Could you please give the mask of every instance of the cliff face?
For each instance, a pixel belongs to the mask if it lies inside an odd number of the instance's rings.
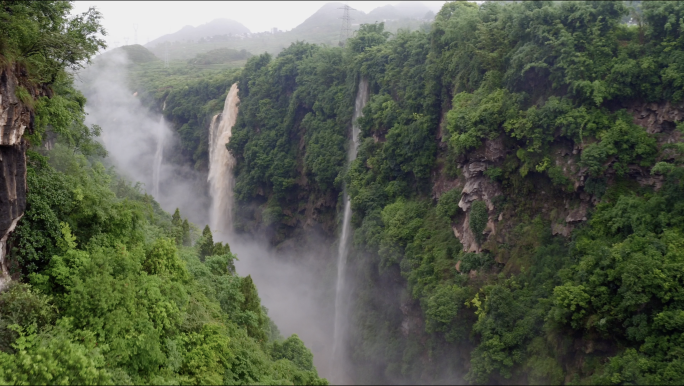
[[[12,231],[23,214],[26,206],[26,151],[28,144],[23,138],[24,132],[33,130],[34,116],[34,110],[18,96],[22,94],[32,100],[49,93],[47,89],[35,87],[28,82],[27,75],[19,66],[0,69],[0,290],[4,287],[10,279],[5,259],[7,238]]]
[[[477,149],[461,157],[457,166],[459,173],[458,177],[449,178],[443,167],[435,170],[432,175],[432,197],[437,200],[444,193],[451,189],[456,188],[462,191],[459,207],[463,210],[452,225],[453,233],[460,241],[465,252],[480,252],[487,251],[493,253],[498,263],[505,263],[509,260],[504,252],[497,250],[496,244],[516,244],[508,235],[516,223],[515,214],[511,211],[496,212],[495,200],[506,194],[500,183],[494,181],[483,174],[488,167],[501,166],[504,158],[511,153],[500,137],[492,140],[488,139]],[[588,212],[599,202],[598,198],[583,189],[589,176],[587,167],[579,167],[579,161],[583,148],[559,139],[553,146],[552,161],[572,184],[574,191],[558,191],[542,184],[537,186],[538,190],[527,192],[529,210],[551,220],[552,234],[568,237],[576,226],[587,220]],[[634,123],[644,128],[648,134],[655,134],[657,143],[660,148],[667,144],[681,142],[683,133],[675,128],[677,122],[684,120],[684,103],[674,104],[666,101],[659,103],[648,103],[640,101],[633,101],[625,105],[616,106],[614,110],[624,108],[633,118]],[[471,203],[477,200],[485,201],[488,209],[488,222],[483,232],[485,241],[481,246],[476,243],[474,234],[469,225]],[[659,175],[651,175],[650,169],[630,164],[627,176],[633,179],[641,186],[650,186],[656,191],[662,187],[663,177]],[[670,160],[673,156],[672,151],[664,150],[658,160]],[[609,183],[613,183],[615,171],[607,170],[604,176]],[[441,139],[441,131],[437,138]]]

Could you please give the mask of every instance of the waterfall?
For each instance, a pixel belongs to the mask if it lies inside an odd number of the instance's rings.
[[[163,161],[163,155],[165,120],[163,115],[166,105],[166,101],[164,101],[162,108],[162,115],[159,122],[156,133],[157,137],[157,146],[153,162],[153,195],[155,199],[159,200],[159,187],[161,175],[161,169]]]
[[[237,95],[238,91],[237,84],[233,84],[229,91],[224,104],[223,112],[213,117],[209,132],[209,170],[208,181],[210,185],[209,193],[212,200],[210,215],[210,226],[215,235],[226,235],[232,230],[233,190],[233,168],[235,164],[235,160],[226,147],[232,133],[232,129],[237,117],[239,100]]]
[[[158,201],[159,197],[159,186],[160,182],[161,170],[163,160],[164,134],[165,121],[163,115],[160,120],[157,132],[157,146],[154,157],[153,164],[153,195]]]
[[[343,197],[344,207],[342,230],[340,238],[338,250],[337,273],[335,304],[334,334],[333,339],[333,352],[332,356],[335,368],[337,368],[337,377],[344,377],[344,372],[341,368],[343,363],[344,354],[342,345],[345,331],[344,324],[346,320],[344,296],[346,292],[345,283],[345,277],[347,261],[349,250],[349,243],[351,232],[351,220],[352,212],[350,199],[345,188]],[[352,137],[348,152],[348,160],[350,164],[355,159],[359,143],[360,128],[357,121],[362,115],[362,110],[368,101],[369,96],[368,83],[366,79],[362,78],[359,82],[352,122]],[[335,382],[345,381],[341,378]]]

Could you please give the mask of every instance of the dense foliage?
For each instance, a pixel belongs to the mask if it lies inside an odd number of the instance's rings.
[[[311,354],[295,334],[284,340],[266,313],[251,278],[237,276],[233,263],[236,258],[226,244],[214,243],[209,228],[201,234],[177,212],[170,216],[149,196],[101,165],[102,150],[95,140],[99,130],[83,125],[85,98],[74,90],[64,67],[77,64],[94,53],[98,47],[93,37],[100,29],[96,13],[90,11],[84,16],[67,18],[71,5],[65,2],[0,2],[2,58],[25,64],[36,81],[52,89],[52,97],[35,101],[36,131],[30,138],[34,148],[28,153],[28,208],[8,243],[10,266],[14,280],[0,294],[0,384],[328,384],[318,377]],[[43,133],[54,133],[49,151],[41,145]],[[68,49],[73,58],[51,50]],[[34,45],[38,51],[26,50],[25,44]]]
[[[230,48],[221,48],[212,50],[202,54],[198,54],[195,58],[189,60],[189,63],[202,65],[221,64],[237,61],[245,60],[252,56],[250,53],[243,49],[238,51]]]
[[[388,34],[382,24],[363,25],[344,48],[324,48],[297,42],[274,58],[266,54],[249,59],[239,78],[241,110],[229,147],[238,160],[236,194],[241,202],[261,205],[263,222],[284,230],[305,213],[306,197],[324,197],[326,189],[339,198],[344,186],[351,195],[355,228],[356,334],[349,342],[358,381],[434,381],[462,377],[473,383],[510,382],[675,383],[682,377],[679,315],[684,309],[678,298],[682,204],[678,117],[661,119],[658,130],[647,130],[635,105],[650,104],[663,111],[683,101],[681,57],[684,53],[679,22],[684,6],[678,2],[486,2],[482,4],[455,2],[445,4],[429,30]],[[358,157],[346,170],[345,156],[354,94],[362,77],[370,83],[371,98],[363,111]],[[500,191],[496,196],[458,202],[472,192],[473,172],[485,177]],[[476,243],[465,252],[456,231],[472,235]],[[477,157],[492,143],[503,144],[499,155]],[[594,208],[575,220],[568,212]],[[453,182],[450,189],[437,188],[445,181]]]
[[[100,24],[101,14],[93,8],[80,15],[70,16],[71,4],[64,1],[36,2],[11,1],[3,0],[0,5],[0,53],[5,56],[4,60],[18,61],[26,66],[32,79],[38,82],[54,82],[59,74],[63,73],[65,68],[77,69],[83,67],[83,62],[89,59],[91,55],[104,46],[104,41],[96,35],[100,33],[105,34]]]
[[[272,230],[272,243],[284,242],[298,228],[316,221],[333,237],[344,190],[351,195],[355,233],[350,273],[356,280],[349,351],[357,382],[580,383],[678,383],[682,376],[682,287],[684,150],[680,141],[684,77],[681,2],[453,2],[445,4],[429,28],[389,34],[382,23],[362,25],[344,47],[326,47],[299,42],[279,53],[251,56],[241,71],[201,69],[191,62],[165,68],[155,60],[135,66],[133,79],[147,104],[163,111],[181,136],[179,160],[206,169],[207,126],[212,115],[220,112],[229,86],[237,80],[241,108],[228,148],[236,158],[237,231]],[[82,98],[53,64],[21,47],[42,38],[30,29],[0,29],[5,57],[25,61],[39,80],[53,82],[55,97],[36,101],[38,129],[32,140],[38,144],[49,124],[62,142],[49,154],[31,154],[29,207],[10,244],[15,266],[25,281],[0,294],[0,378],[13,382],[105,382],[192,383],[319,382],[308,351],[295,336],[282,341],[262,308],[252,280],[235,275],[229,246],[213,242],[210,229],[196,230],[177,213],[170,218],[148,197],[97,164],[96,129],[82,125]],[[367,81],[371,95],[358,122],[361,131],[356,161],[347,163],[354,96]],[[2,2],[2,18],[60,9]],[[197,59],[207,61],[236,54],[225,50]],[[23,379],[23,366],[34,366],[35,379]],[[646,120],[645,104],[661,118]],[[484,194],[473,186],[491,187]],[[70,25],[64,15],[60,29]]]
[[[354,88],[347,81],[342,52],[337,49],[326,48],[297,42],[274,59],[268,54],[253,57],[248,61],[239,78],[240,112],[228,147],[238,160],[235,191],[238,202],[246,202],[259,197],[269,197],[264,214],[264,223],[278,228],[278,240],[284,239],[284,223],[300,220],[306,204],[339,191],[345,158],[346,130],[351,117],[353,102],[350,91]],[[303,190],[309,190],[307,195],[298,194]],[[308,178],[316,184],[307,184]]]

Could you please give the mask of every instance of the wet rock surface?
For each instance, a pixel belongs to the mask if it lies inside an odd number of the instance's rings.
[[[0,68],[0,290],[10,281],[5,260],[7,238],[16,226],[26,207],[26,151],[28,144],[23,138],[24,133],[33,129],[35,115],[30,103],[41,96],[50,96],[50,90],[45,87],[36,87],[29,82],[25,70],[17,66]]]

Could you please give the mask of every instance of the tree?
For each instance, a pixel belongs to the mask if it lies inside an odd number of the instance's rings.
[[[190,237],[190,227],[189,223],[187,219],[184,219],[182,225],[182,241],[183,245],[188,246],[190,246],[192,241]]]
[[[246,321],[245,326],[249,336],[253,337],[261,342],[265,342],[267,338],[266,329],[266,321],[263,315],[259,298],[256,287],[253,282],[250,274],[246,277],[241,279],[240,289],[245,299],[241,306],[241,309],[246,312],[250,312],[251,318]]]
[[[106,46],[104,40],[97,36],[107,34],[100,23],[102,15],[92,7],[81,15],[69,16],[72,9],[72,2],[60,1],[1,1],[0,6],[0,52],[12,60],[22,58],[28,66],[30,73],[38,83],[54,83],[61,72],[66,68],[74,70],[82,68],[91,56]]]
[[[384,30],[384,22],[369,24],[362,24],[354,37],[348,40],[348,46],[352,52],[361,53],[371,47],[379,45],[385,42],[391,34],[390,32]]]
[[[200,258],[202,259],[213,254],[214,246],[213,237],[209,225],[206,225],[202,232],[202,236],[198,244],[198,249]]]
[[[178,207],[176,209],[173,215],[172,216],[172,225],[175,227],[180,227],[182,226],[181,222],[181,218]]]

